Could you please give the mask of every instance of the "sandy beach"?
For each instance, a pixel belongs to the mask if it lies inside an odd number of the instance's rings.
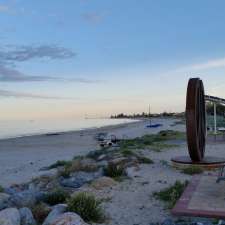
[[[41,168],[48,166],[58,160],[68,160],[77,155],[84,155],[91,151],[99,148],[98,144],[94,137],[98,132],[105,132],[116,135],[119,138],[132,138],[145,135],[144,134],[156,133],[162,130],[171,129],[171,125],[176,120],[170,119],[156,119],[152,122],[160,123],[164,126],[154,129],[148,129],[144,126],[149,122],[145,121],[141,121],[125,124],[116,125],[99,128],[80,131],[61,133],[58,135],[40,135],[0,140],[0,175],[1,179],[0,184],[4,186],[8,186],[15,183],[21,183],[26,182],[33,178],[45,173],[47,171],[41,171]],[[184,130],[184,126],[177,126],[172,129]],[[49,174],[52,171],[48,171]]]

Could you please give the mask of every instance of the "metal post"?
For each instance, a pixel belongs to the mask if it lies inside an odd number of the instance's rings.
[[[214,135],[217,135],[217,113],[216,104],[214,101]]]

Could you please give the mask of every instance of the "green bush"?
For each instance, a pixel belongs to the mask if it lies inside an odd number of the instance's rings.
[[[139,163],[148,164],[152,164],[155,162],[151,159],[143,156],[137,156],[137,158],[139,162]]]
[[[66,201],[66,199],[68,199],[70,195],[65,191],[61,189],[57,189],[52,192],[48,193],[44,196],[44,197],[43,201],[48,204],[52,206],[58,204],[67,202]]]
[[[133,151],[129,149],[124,148],[126,149],[122,149],[120,150],[123,155],[126,156],[130,156],[134,155]]]
[[[170,187],[164,189],[158,192],[154,192],[153,195],[155,198],[163,201],[167,202],[168,206],[168,208],[173,208],[177,201],[179,199],[188,183],[186,180],[184,183],[183,183],[179,181],[176,181],[175,184]]]
[[[79,193],[70,199],[68,201],[68,211],[77,213],[77,214],[81,216],[82,219],[86,222],[94,222],[96,223],[103,222],[104,218],[103,211],[100,205],[101,202],[95,199],[95,198],[93,195],[85,193],[86,192],[83,192]]]
[[[113,163],[109,163],[107,167],[104,168],[104,175],[109,177],[116,178],[123,176],[125,173],[124,168],[120,165],[115,164]]]
[[[59,160],[57,162],[49,166],[48,169],[52,169],[57,168],[61,166],[66,166],[71,164],[71,161]]]
[[[38,203],[40,204],[35,205],[31,210],[33,214],[34,218],[38,223],[38,224],[42,224],[44,221],[46,217],[47,217],[51,210],[46,205],[42,203]]]
[[[191,166],[187,167],[183,169],[182,170],[183,173],[186,174],[191,175],[204,173],[202,172],[204,171],[201,167],[197,166]]]

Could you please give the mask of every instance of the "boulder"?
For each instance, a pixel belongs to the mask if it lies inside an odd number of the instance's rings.
[[[117,182],[113,179],[112,178],[103,176],[104,177],[101,177],[95,180],[91,183],[91,186],[98,190],[104,189],[105,188],[114,186]]]
[[[9,208],[5,209],[1,211],[0,212],[0,224],[3,225],[20,225],[20,216],[19,211],[15,208]]]
[[[74,213],[68,212],[69,213],[65,213],[56,218],[53,222],[48,225],[89,225],[83,221],[80,216]]]
[[[101,176],[101,173],[99,172],[90,173],[81,171],[74,173],[68,178],[63,178],[60,182],[61,185],[65,187],[75,188],[79,188],[85,184],[86,183],[88,183],[95,179],[96,179]]]
[[[20,209],[19,210],[19,211],[21,219],[21,225],[36,225],[36,222],[30,209],[25,207]]]
[[[10,195],[9,195],[5,193],[0,193],[0,210],[4,209],[5,208],[9,207],[9,203]]]
[[[10,199],[12,205],[14,205],[18,207],[23,207],[30,206],[28,207],[34,206],[37,202],[39,200],[42,198],[42,194],[33,190],[24,190],[24,191],[13,194]]]
[[[56,219],[57,218],[65,212],[67,208],[67,205],[65,204],[57,204],[59,205],[55,205],[52,210],[47,217],[44,222],[43,225],[49,225],[53,224],[53,223]]]

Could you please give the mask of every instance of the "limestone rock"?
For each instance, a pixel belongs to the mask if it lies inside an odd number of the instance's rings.
[[[80,217],[80,216],[74,213],[68,212],[69,213],[65,213],[61,215],[55,220],[51,223],[48,225],[89,225],[83,221]]]
[[[1,210],[8,207],[9,205],[9,203],[10,195],[9,195],[5,193],[0,193],[0,210]]]
[[[114,180],[112,178],[103,176],[104,177],[101,177],[97,179],[92,182],[91,186],[98,190],[100,190],[105,188],[114,186],[117,182]]]
[[[5,209],[1,211],[0,212],[0,224],[3,225],[20,225],[20,216],[19,211],[15,208],[9,208]]]
[[[47,217],[44,222],[43,225],[49,225],[53,224],[53,223],[56,219],[58,217],[63,214],[66,210],[67,209],[67,205],[65,204],[57,204],[59,205],[55,205],[52,210]]]
[[[25,207],[23,209],[22,207],[19,211],[21,219],[21,225],[36,225],[36,222],[30,209]]]

